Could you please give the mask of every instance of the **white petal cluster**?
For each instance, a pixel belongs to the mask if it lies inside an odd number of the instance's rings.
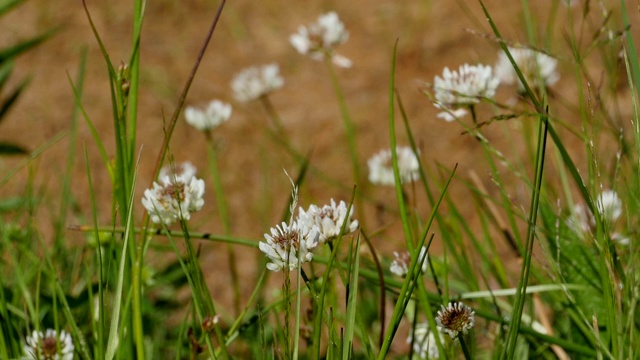
[[[313,250],[319,243],[320,234],[318,228],[314,226],[310,228],[306,227],[299,227],[297,222],[294,222],[290,225],[283,222],[282,224],[270,229],[270,234],[264,234],[266,242],[259,242],[259,249],[272,261],[266,265],[269,270],[277,272],[287,267],[291,271],[297,268],[298,262],[302,263],[311,261],[313,257]]]
[[[72,360],[74,356],[74,347],[72,339],[70,335],[62,330],[58,336],[57,332],[53,329],[47,329],[45,333],[37,331],[33,331],[32,335],[27,336],[24,350],[27,359],[50,360]]]
[[[284,79],[279,75],[279,67],[276,63],[257,67],[252,67],[245,69],[235,76],[231,83],[232,90],[236,99],[241,102],[247,102],[255,100],[272,92],[282,87],[284,83]]]
[[[334,48],[339,45],[347,41],[349,34],[335,12],[330,12],[320,16],[316,22],[308,25],[307,27],[303,26],[299,27],[298,32],[290,36],[290,43],[301,54],[310,56],[314,60],[322,60],[326,54],[333,57],[336,65],[343,67],[350,67],[352,62],[341,56],[334,54]]]
[[[435,319],[440,331],[443,331],[450,335],[451,339],[455,339],[461,331],[464,335],[475,326],[475,313],[472,309],[460,302],[457,303],[449,303],[447,307],[441,306],[441,310],[439,310]]]
[[[615,191],[611,190],[606,190],[600,193],[596,201],[596,207],[598,211],[603,217],[605,221],[614,222],[619,219],[622,214],[622,202]]]
[[[394,252],[394,256],[395,258],[392,262],[390,266],[390,272],[401,277],[404,277],[408,274],[411,257],[409,252],[405,252],[401,254]],[[428,254],[426,254],[427,248],[423,246],[420,251],[419,255],[418,260],[424,256],[424,260],[421,266],[421,270],[423,273],[427,271],[428,262],[427,261]]]
[[[187,181],[190,181],[190,178],[195,176],[197,172],[196,168],[191,162],[187,161],[182,163],[174,164],[169,164],[162,167],[159,173],[159,178],[161,179],[167,177],[173,178],[176,177],[181,177]]]
[[[446,66],[441,77],[437,76],[434,79],[434,87],[436,102],[436,107],[445,110],[437,116],[449,121],[453,121],[456,117],[462,116],[467,113],[462,108],[479,103],[482,98],[493,98],[500,81],[493,73],[491,66],[485,66],[481,64],[475,65],[464,64],[456,71],[452,71]]]
[[[552,85],[559,80],[559,75],[556,71],[557,64],[557,60],[543,53],[531,49],[509,48],[509,51],[522,74],[528,85],[534,88],[540,85],[548,86]],[[520,81],[515,70],[505,52],[500,52],[498,61],[495,68],[495,72],[501,82],[508,84],[518,84],[518,89],[520,92],[524,91],[524,85]]]
[[[154,182],[152,188],[145,190],[142,203],[154,223],[163,223],[166,225],[172,224],[180,219],[189,220],[191,212],[200,210],[204,204],[203,198],[205,189],[204,181],[193,176],[188,177],[183,175],[181,176],[166,176],[161,179],[160,183]]]
[[[422,359],[439,359],[439,351],[436,342],[435,336],[429,327],[428,323],[422,323],[416,324],[415,329],[411,331],[407,339],[407,343],[410,344],[413,342],[413,348],[415,353]]]
[[[369,174],[369,180],[372,184],[394,186],[395,182],[393,170],[391,149],[383,150],[373,156],[368,160]],[[398,162],[398,167],[401,183],[415,181],[420,178],[418,158],[410,147],[397,147],[396,150]]]
[[[188,106],[185,110],[185,118],[188,124],[201,131],[207,131],[217,127],[228,120],[231,115],[232,111],[231,105],[218,100],[213,100],[203,109],[191,106]]]
[[[322,243],[329,242],[337,238],[340,233],[342,226],[346,223],[345,233],[350,233],[355,231],[358,227],[358,220],[351,220],[354,210],[353,205],[348,213],[348,208],[346,203],[342,201],[338,204],[331,198],[331,204],[320,207],[313,204],[306,211],[300,206],[297,221],[301,228],[309,228],[316,226],[320,233],[319,241]]]
[[[613,224],[621,217],[623,204],[616,192],[612,190],[605,190],[597,196],[595,204],[597,210],[606,223]],[[577,234],[583,237],[593,232],[596,225],[596,219],[589,209],[581,204],[576,204],[565,223],[571,229]],[[618,238],[623,239],[624,237],[619,234],[612,234],[612,240]]]

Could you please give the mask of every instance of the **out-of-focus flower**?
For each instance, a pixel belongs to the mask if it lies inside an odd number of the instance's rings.
[[[481,64],[475,65],[464,64],[456,71],[451,71],[446,66],[441,77],[436,76],[434,80],[434,88],[436,101],[435,106],[444,111],[437,115],[447,121],[452,121],[466,114],[466,108],[480,102],[482,98],[492,99],[500,82],[498,78],[493,75],[491,66],[486,66]]]
[[[622,214],[622,202],[615,191],[611,190],[606,190],[600,193],[596,201],[596,207],[598,211],[603,217],[606,221],[613,222],[620,218]]]
[[[174,176],[176,177],[165,176],[160,181],[160,183],[154,182],[152,188],[145,190],[142,202],[154,223],[163,223],[168,225],[180,219],[189,220],[191,212],[200,210],[204,204],[204,198],[203,200],[205,186],[204,181],[193,176],[189,178],[182,176]]]
[[[228,120],[231,115],[232,111],[231,105],[218,100],[213,100],[203,109],[190,106],[187,107],[184,112],[185,118],[188,124],[201,131],[207,131],[217,127]]]
[[[181,177],[186,180],[190,182],[190,178],[195,176],[197,172],[196,168],[191,162],[187,161],[182,163],[174,164],[169,164],[162,167],[159,173],[158,178],[162,179],[168,177],[172,179],[175,177]]]
[[[383,150],[373,156],[368,160],[369,174],[369,180],[372,184],[393,186],[395,184],[392,161],[392,155],[391,150]],[[419,163],[416,155],[410,147],[396,147],[398,167],[401,183],[418,180],[420,178],[419,169]]]
[[[301,228],[309,228],[316,226],[319,231],[320,235],[319,239],[320,243],[330,242],[337,238],[345,221],[346,223],[345,233],[350,233],[354,231],[358,228],[358,221],[352,219],[354,209],[353,205],[347,214],[348,207],[343,200],[338,204],[331,198],[331,204],[320,207],[313,204],[309,206],[307,212],[300,206],[297,222]]]
[[[390,266],[390,272],[401,277],[405,277],[408,274],[411,257],[409,252],[404,252],[400,255],[398,252],[394,252],[394,259]],[[424,256],[424,260],[421,266],[421,269],[423,273],[427,271],[428,262],[427,261],[428,254],[424,254],[428,251],[424,245],[420,251],[418,260]]]
[[[350,67],[352,64],[350,60],[333,52],[335,47],[347,41],[349,34],[335,12],[331,12],[322,15],[318,18],[317,22],[309,24],[307,27],[303,26],[299,27],[298,32],[290,36],[290,43],[301,54],[310,56],[313,59],[319,61],[323,59],[325,55],[330,56],[335,65],[343,67]]]
[[[28,359],[49,360],[72,360],[74,355],[74,346],[70,335],[62,330],[58,336],[56,330],[51,329],[47,329],[45,333],[37,331],[33,331],[32,335],[27,336],[24,351]]]
[[[319,229],[315,226],[309,227],[299,227],[297,222],[294,222],[290,225],[283,222],[282,224],[270,229],[270,234],[263,234],[267,242],[259,242],[259,249],[272,261],[266,265],[268,269],[276,272],[288,267],[290,271],[297,268],[298,262],[302,263],[311,261],[313,257],[313,249],[318,245],[320,236]]]
[[[284,83],[284,79],[279,75],[279,68],[277,64],[271,64],[258,67],[252,67],[245,69],[235,76],[231,83],[235,98],[239,101],[244,102],[255,100],[272,92],[282,87]]]
[[[559,74],[556,72],[557,60],[543,53],[534,50],[528,49],[509,48],[509,51],[529,86],[534,88],[540,85],[547,86],[553,85],[559,78]],[[517,83],[519,92],[524,92],[524,86],[520,80],[508,57],[504,52],[500,52],[498,61],[495,68],[495,72],[501,82],[509,84]]]
[[[473,328],[475,324],[475,313],[472,309],[460,302],[456,303],[449,303],[447,307],[441,306],[441,310],[438,311],[436,318],[436,322],[440,330],[446,332],[453,340],[458,336],[460,332],[466,334],[468,330]]]
[[[429,327],[428,323],[422,323],[416,324],[415,329],[411,331],[407,339],[407,343],[410,344],[413,342],[413,347],[415,354],[419,356],[422,359],[439,359],[439,351],[436,342],[435,336]]]
[[[571,213],[566,221],[566,225],[576,233],[579,234],[585,234],[591,231],[591,229],[595,224],[595,220],[592,214],[584,205],[580,204],[576,204],[573,208]]]

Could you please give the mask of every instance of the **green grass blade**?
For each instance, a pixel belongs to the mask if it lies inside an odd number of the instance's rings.
[[[358,285],[360,262],[360,236],[357,236],[356,244],[354,249],[352,248],[354,255],[351,264],[351,276],[347,287],[348,291],[347,306],[347,312],[345,322],[346,333],[345,334],[345,347],[342,359],[346,360],[350,359],[353,353],[353,349],[354,335],[356,327],[356,320],[358,300],[357,296],[358,294]]]

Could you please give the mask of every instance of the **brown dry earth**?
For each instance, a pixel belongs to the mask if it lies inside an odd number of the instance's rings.
[[[499,48],[495,42],[466,30],[487,34],[492,33],[477,1],[339,1],[229,0],[187,99],[187,104],[200,104],[216,97],[234,104],[232,119],[214,132],[220,146],[222,179],[233,222],[233,235],[258,239],[279,219],[291,189],[282,169],[294,175],[298,165],[264,133],[267,118],[258,103],[242,104],[234,102],[229,85],[234,74],[247,66],[279,62],[286,86],[271,97],[295,146],[304,154],[313,149],[311,163],[345,185],[337,188],[311,172],[301,190],[300,205],[322,204],[332,198],[348,200],[353,180],[342,123],[330,80],[322,64],[301,56],[288,44],[288,36],[326,11],[336,10],[350,32],[350,40],[337,50],[354,62],[353,68],[337,70],[356,127],[361,168],[366,172],[366,159],[389,144],[388,99],[390,65],[394,41],[398,41],[396,85],[404,103],[415,136],[421,147],[423,160],[432,167],[438,162],[447,170],[459,165],[451,191],[473,224],[475,211],[464,183],[472,169],[477,172],[491,194],[497,194],[478,142],[462,134],[462,127],[435,118],[436,110],[419,89],[419,80],[430,82],[447,66],[455,68],[465,63],[495,64]],[[54,38],[18,60],[14,81],[31,76],[31,85],[0,128],[0,139],[15,141],[33,150],[69,128],[74,98],[67,76],[75,77],[83,48],[89,51],[83,102],[111,157],[115,153],[107,70],[79,0],[51,1],[31,1],[1,19],[0,47],[33,36],[53,27],[63,26]],[[139,195],[148,186],[163,136],[163,118],[170,117],[216,10],[218,1],[157,1],[148,1],[141,48],[142,62],[138,139],[140,146]],[[584,5],[569,10],[560,4],[549,51],[558,58],[562,79],[552,88],[562,105],[552,110],[559,119],[579,125],[576,75],[566,38],[569,33],[569,13],[573,14],[576,29],[583,29],[586,43],[602,20],[597,2],[590,2],[594,10],[584,23],[580,15]],[[98,218],[106,225],[109,220],[111,185],[88,127],[80,120],[72,193],[78,209],[69,217],[69,224],[85,224],[92,215],[82,148],[87,148],[95,188],[100,204]],[[88,7],[114,64],[130,57],[132,1],[88,1]],[[35,185],[45,194],[39,212],[43,234],[51,234],[51,213],[57,209],[60,182],[68,150],[68,138],[64,138],[33,162]],[[208,175],[205,137],[180,119],[171,143],[171,151],[176,161],[190,161]],[[527,44],[520,1],[486,0],[486,5],[505,37],[514,43]],[[391,223],[390,229],[373,239],[377,249],[387,255],[401,247],[401,229],[394,214],[377,214],[374,203],[367,203],[367,209],[356,209],[356,216],[366,223],[370,231]],[[230,294],[225,247],[217,244],[205,244],[203,262],[209,273],[210,289],[217,300],[226,303]],[[522,153],[521,137],[508,138],[521,127],[520,119],[486,128],[486,137],[512,160]],[[205,208],[193,218],[191,229],[219,233],[221,229],[209,176],[205,174],[208,185]],[[552,1],[530,1],[538,36],[545,36]],[[0,190],[0,197],[24,193],[29,173],[24,169]],[[394,190],[363,185],[377,203],[395,207]],[[240,248],[241,276],[253,275],[258,251]],[[527,204],[527,189],[511,179],[508,171],[500,169],[514,187],[509,190],[518,206]],[[576,135],[566,134],[567,144],[578,161],[585,157]],[[589,57],[590,75],[599,83],[603,73],[598,55]],[[607,1],[603,6],[614,11],[610,29],[621,29],[618,1]],[[422,193],[417,194],[418,211],[425,217],[431,210]],[[20,158],[0,158],[0,171],[4,172],[18,164]],[[513,97],[514,87],[501,87],[497,98],[504,103]],[[617,127],[628,122],[630,110],[621,104],[624,112],[615,120]],[[70,241],[84,242],[82,234],[69,232]],[[242,282],[244,292],[252,290],[253,281]],[[492,115],[486,106],[480,112],[480,119]],[[406,134],[399,130],[399,143],[406,144]],[[153,255],[148,260],[151,264],[163,262]],[[639,15],[631,8],[634,25]],[[138,219],[142,218],[142,206],[137,206]],[[628,91],[622,80],[622,95]],[[549,181],[557,185],[552,173]],[[441,247],[436,236],[435,249]]]

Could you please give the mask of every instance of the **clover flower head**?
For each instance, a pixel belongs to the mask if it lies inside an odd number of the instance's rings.
[[[509,51],[529,86],[536,87],[541,84],[544,86],[550,86],[557,82],[560,75],[556,72],[557,60],[541,52],[529,49],[515,48],[509,48]],[[509,59],[504,52],[500,52],[498,61],[494,70],[500,81],[509,84],[518,84],[518,91],[523,92],[525,89]]]
[[[439,351],[436,342],[435,336],[429,327],[428,323],[422,323],[416,324],[415,329],[412,329],[407,339],[407,343],[410,344],[413,342],[413,351],[422,359],[439,359]]]
[[[245,69],[235,76],[231,83],[232,90],[236,99],[241,102],[247,102],[255,100],[272,92],[282,87],[284,83],[284,79],[279,75],[279,67],[276,63],[257,67],[251,67]]]
[[[437,75],[434,79],[435,103],[436,107],[443,110],[438,116],[448,121],[452,121],[466,114],[463,108],[479,103],[481,99],[486,98],[490,99],[494,97],[495,93],[500,81],[493,73],[491,66],[486,66],[481,64],[475,65],[464,64],[457,70],[452,71],[446,66],[441,77]]]
[[[615,191],[611,190],[606,190],[600,193],[596,201],[596,207],[598,211],[604,218],[607,221],[613,222],[620,218],[622,214],[622,202]]]
[[[188,161],[180,163],[174,164],[169,164],[162,167],[159,173],[159,178],[161,179],[167,177],[172,179],[175,177],[181,177],[186,180],[190,180],[190,178],[195,176],[197,172],[197,169],[191,162]]]
[[[595,226],[595,220],[591,211],[581,204],[575,204],[570,214],[565,223],[572,230],[577,234],[581,235],[581,236],[590,232],[593,226]]]
[[[232,112],[232,108],[230,104],[227,104],[219,100],[213,100],[203,109],[191,106],[187,107],[184,112],[185,118],[188,124],[201,131],[207,131],[217,127],[228,120]]]
[[[346,223],[345,233],[350,233],[355,231],[358,227],[358,220],[351,220],[354,210],[353,205],[348,213],[348,207],[343,200],[338,205],[332,198],[330,205],[326,205],[319,207],[313,204],[306,211],[300,206],[297,221],[301,228],[309,228],[316,226],[320,234],[319,243],[332,242],[340,233],[342,226]]]
[[[259,242],[259,249],[272,261],[266,265],[269,270],[277,272],[287,267],[291,271],[297,268],[298,262],[302,263],[311,261],[313,257],[313,249],[319,244],[320,232],[316,226],[308,227],[299,227],[297,221],[290,224],[283,222],[282,224],[270,229],[270,234],[264,234],[266,242]]]
[[[392,155],[391,150],[382,150],[373,156],[368,160],[369,174],[369,180],[372,184],[394,186],[395,182],[392,163]],[[401,183],[415,181],[420,178],[419,168],[419,164],[417,156],[410,147],[396,147],[398,167]]]
[[[193,176],[189,177],[184,175],[175,177],[167,176],[161,178],[160,183],[154,182],[152,188],[145,190],[142,203],[154,223],[162,223],[169,225],[180,219],[189,220],[191,212],[200,210],[204,204],[204,198],[203,200],[205,186],[204,181]]]
[[[449,303],[447,307],[441,306],[441,310],[438,311],[436,318],[436,322],[440,330],[449,334],[452,339],[454,339],[461,333],[466,334],[468,330],[473,328],[475,324],[475,313],[472,309],[460,302],[456,303]]]
[[[399,252],[394,252],[394,256],[395,258],[392,262],[390,266],[390,272],[401,277],[405,277],[409,271],[409,267],[411,260],[411,256],[409,252],[397,253]],[[423,273],[427,271],[428,262],[427,261],[428,254],[426,254],[427,250],[426,246],[422,246],[419,256],[418,261],[424,256],[424,260],[421,266],[421,270]]]
[[[54,329],[47,329],[45,333],[38,331],[33,331],[32,335],[27,336],[24,351],[28,359],[49,360],[72,360],[74,356],[74,347],[72,339],[70,335],[64,331],[61,331],[59,335]]]
[[[351,67],[351,61],[341,56],[334,53],[334,48],[339,45],[347,41],[349,34],[335,12],[331,12],[322,15],[318,18],[317,22],[309,24],[307,27],[303,26],[299,27],[298,32],[290,36],[290,43],[300,54],[307,55],[313,59],[319,61],[323,59],[326,54],[332,57],[333,62],[338,66],[347,67]]]

